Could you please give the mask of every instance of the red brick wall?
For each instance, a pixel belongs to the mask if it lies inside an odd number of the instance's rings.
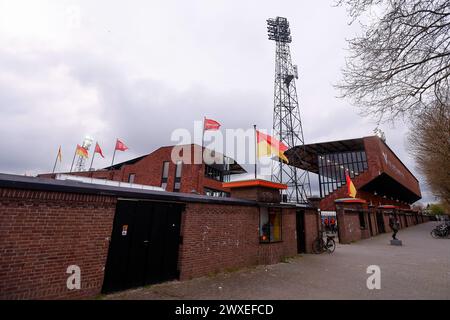
[[[211,204],[202,204],[188,203],[183,216],[183,243],[181,247],[179,260],[182,280],[209,274],[230,269],[259,264],[267,264],[279,262],[282,257],[295,255],[297,253],[295,209],[282,209],[282,242],[267,244],[259,244],[259,208],[250,206],[230,206]]]
[[[362,236],[359,219],[359,215],[357,211],[352,211],[341,209],[337,210],[337,215],[339,234],[339,242],[343,244],[347,244],[357,240],[361,240]]]
[[[305,232],[306,252],[308,253],[312,253],[312,249],[313,243],[319,235],[318,231],[319,227],[318,222],[319,218],[318,214],[316,210],[306,210],[305,213]]]
[[[104,268],[109,244],[107,240],[111,233],[116,201],[114,197],[76,194],[5,189],[0,189],[0,299],[48,299],[89,297],[99,294],[103,283]],[[66,273],[68,265],[78,265],[81,269],[81,290],[68,290],[65,283],[70,275]]]

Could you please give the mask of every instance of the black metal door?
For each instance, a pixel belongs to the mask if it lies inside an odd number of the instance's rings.
[[[297,211],[296,216],[296,220],[297,240],[297,245],[298,253],[304,253],[306,252],[306,248],[305,227],[305,215],[304,211]]]
[[[381,233],[385,233],[385,228],[384,224],[383,213],[379,211],[376,214],[377,222],[378,232]]]
[[[180,238],[181,213],[183,209],[182,205],[175,204],[120,200],[117,204],[113,228],[106,266],[103,287],[102,291],[106,293],[176,279],[178,275],[177,267]]]

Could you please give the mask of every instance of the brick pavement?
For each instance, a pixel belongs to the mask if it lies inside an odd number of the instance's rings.
[[[310,255],[297,256],[286,263],[243,269],[235,272],[227,273],[180,282],[176,281],[109,295],[105,299],[450,299],[450,239],[433,239],[429,234],[435,223],[431,222],[400,230],[399,237],[404,242],[402,247],[389,246],[390,234],[384,234],[347,245],[338,245],[334,254]],[[366,286],[366,267],[373,264],[381,266],[381,290],[368,290]]]

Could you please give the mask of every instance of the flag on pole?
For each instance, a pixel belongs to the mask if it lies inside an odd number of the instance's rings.
[[[210,119],[207,119],[205,116],[204,123],[204,131],[211,130],[219,130],[219,129],[221,125],[220,123],[214,120]]]
[[[128,148],[121,140],[117,139],[116,141],[115,150],[124,151],[126,151]]]
[[[104,157],[104,156],[100,147],[98,143],[96,141],[96,145],[95,148],[94,153],[99,153],[102,157],[103,159]]]
[[[347,186],[348,194],[350,197],[355,198],[357,192],[355,187],[348,173],[348,171],[347,169],[345,173],[346,175],[346,182]]]
[[[78,155],[85,158],[88,158],[88,151],[83,147],[77,144],[76,153]]]
[[[61,146],[59,146],[58,155],[57,153],[57,158],[61,164],[62,160]]]
[[[267,135],[257,130],[256,131],[256,136],[258,148],[257,152],[259,157],[265,156],[269,156],[273,154],[277,155],[280,159],[287,163],[289,163],[288,159],[284,153],[289,148],[285,144],[279,141],[275,138],[273,136]]]

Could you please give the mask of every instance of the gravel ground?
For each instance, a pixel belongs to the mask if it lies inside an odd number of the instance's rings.
[[[338,245],[334,254],[310,255],[300,255],[286,262],[273,265],[242,269],[236,272],[219,274],[215,276],[199,278],[187,281],[175,281],[126,291],[105,296],[104,299],[450,299],[450,239],[434,239],[429,235],[436,222],[431,222],[401,230],[397,237],[403,241],[403,246],[389,246],[390,234],[384,234],[347,245]],[[378,265],[381,270],[381,289],[368,290],[365,282],[369,276],[365,271],[369,265]]]

